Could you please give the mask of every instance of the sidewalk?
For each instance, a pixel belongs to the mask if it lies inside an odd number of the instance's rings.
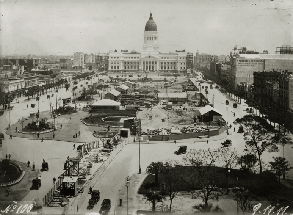
[[[130,177],[130,185],[128,188],[128,214],[136,215],[136,211],[139,210],[148,210],[151,208],[147,206],[146,205],[146,199],[142,199],[142,197],[138,192],[139,187],[140,187],[147,175],[146,173],[141,173],[143,174],[135,174]],[[126,186],[123,186],[119,192],[117,201],[118,205],[116,205],[114,210],[114,214],[119,215],[123,215],[127,214],[127,190]],[[122,206],[119,205],[120,203],[120,199],[122,199]]]

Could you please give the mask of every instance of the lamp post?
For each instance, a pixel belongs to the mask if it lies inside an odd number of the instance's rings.
[[[128,188],[130,185],[130,179],[128,175],[126,178],[127,195],[127,215],[128,215]]]
[[[11,110],[10,106],[10,102],[8,103],[9,115],[9,129],[10,127],[10,108]]]

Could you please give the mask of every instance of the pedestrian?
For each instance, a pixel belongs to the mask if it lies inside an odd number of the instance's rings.
[[[73,146],[73,151],[75,148],[75,143]]]
[[[207,143],[208,145],[208,141],[207,139]]]
[[[28,105],[27,103],[27,107],[28,109]]]
[[[10,161],[11,155],[9,154],[8,156]]]
[[[61,123],[61,127],[62,129],[62,125]]]
[[[37,133],[37,137],[39,138],[39,133]]]
[[[234,128],[234,133],[235,131],[235,126]]]
[[[12,139],[12,135],[10,135],[10,139]]]
[[[53,138],[55,138],[55,134],[53,132]]]
[[[79,134],[80,136],[80,132],[79,130]]]
[[[6,158],[7,160],[8,156],[6,153]]]
[[[27,167],[31,166],[30,165],[30,161],[27,162]]]
[[[235,111],[234,113],[234,118],[235,116]]]
[[[77,132],[76,134],[76,139],[77,137]]]
[[[43,142],[43,138],[42,136],[42,141],[40,142]]]
[[[174,140],[175,145],[176,144],[176,140]]]
[[[55,176],[53,179],[53,184],[55,184],[56,180]]]
[[[34,172],[35,169],[35,165],[34,162],[32,167],[34,168],[32,169]]]
[[[16,133],[17,131],[17,126],[16,128]]]
[[[9,196],[10,192],[9,186],[6,191],[7,193],[7,198]]]

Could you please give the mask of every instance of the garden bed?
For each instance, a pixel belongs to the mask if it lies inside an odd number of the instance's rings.
[[[249,188],[254,195],[261,197],[269,198],[273,197],[272,192],[275,192],[278,197],[278,193],[281,197],[286,190],[286,198],[293,198],[293,189],[285,186],[279,183],[276,177],[274,177],[272,173],[268,172],[263,172],[263,174],[255,174],[248,171],[236,169],[231,169],[229,175],[228,186],[229,188],[240,187],[245,187]],[[221,167],[211,166],[211,171],[215,172],[216,183],[217,187],[222,188],[226,188],[226,169]],[[197,172],[193,166],[179,166],[183,179],[188,182],[195,181],[197,177]],[[139,194],[147,194],[147,189],[143,188],[145,184],[155,182],[155,175],[148,175],[143,182],[138,191]],[[185,191],[189,192],[193,190],[199,190],[200,188],[198,183],[184,183],[181,191]],[[159,183],[164,183],[163,178],[159,173]],[[288,196],[290,192],[292,196]]]
[[[0,163],[0,173],[1,171],[0,180],[0,184],[5,184],[16,180],[20,177],[22,173],[22,169],[16,164],[13,163],[9,160],[2,160]]]

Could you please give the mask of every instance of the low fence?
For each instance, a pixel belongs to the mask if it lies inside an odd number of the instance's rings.
[[[218,135],[222,133],[227,129],[226,126],[224,126],[217,130],[212,130],[208,132],[207,131],[201,132],[187,133],[177,134],[163,135],[149,136],[149,140],[152,141],[161,141],[176,140],[189,139],[193,138],[197,138],[200,136],[208,135],[210,136],[214,136]]]

